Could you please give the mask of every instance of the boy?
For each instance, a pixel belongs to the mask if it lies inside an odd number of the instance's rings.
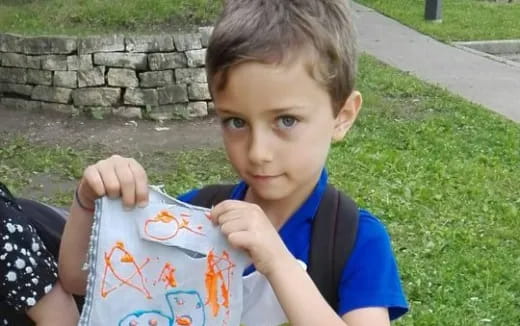
[[[406,312],[407,308],[387,233],[381,223],[366,211],[361,211],[355,246],[342,274],[337,312],[328,305],[302,266],[308,263],[311,223],[327,183],[327,174],[324,168],[331,142],[341,140],[352,125],[361,106],[361,96],[354,88],[356,61],[354,35],[349,6],[345,0],[238,0],[226,2],[224,10],[214,29],[207,52],[206,63],[209,83],[217,114],[221,120],[224,144],[231,164],[243,181],[235,187],[229,199],[218,204],[211,211],[212,220],[218,223],[232,245],[246,250],[254,262],[254,268],[276,294],[267,303],[279,302],[288,321],[293,325],[389,325],[390,321]],[[65,231],[60,262],[60,271],[67,289],[79,293],[85,292],[86,273],[80,272],[87,250],[94,200],[101,196],[120,197],[128,207],[147,205],[147,179],[144,169],[133,159],[114,156],[87,168],[78,188]],[[262,311],[263,303],[259,301],[254,313],[268,315],[278,309]],[[195,197],[197,190],[180,197],[189,202]],[[265,325],[259,318],[255,325]]]

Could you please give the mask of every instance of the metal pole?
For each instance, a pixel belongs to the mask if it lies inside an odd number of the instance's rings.
[[[436,22],[442,22],[442,0],[425,0],[425,19],[429,21]]]

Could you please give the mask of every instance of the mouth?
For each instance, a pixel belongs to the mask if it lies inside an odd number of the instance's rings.
[[[251,176],[254,180],[261,181],[267,181],[272,180],[276,178],[281,176],[281,174],[251,174]]]

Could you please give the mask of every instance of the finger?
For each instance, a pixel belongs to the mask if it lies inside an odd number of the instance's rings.
[[[103,182],[98,170],[96,167],[91,165],[85,169],[82,179],[79,186],[78,192],[82,198],[85,198],[92,201],[96,199],[105,195],[105,190]]]
[[[229,242],[234,248],[241,249],[249,250],[253,242],[252,235],[251,237],[251,232],[247,231],[237,231],[239,232],[235,232],[228,235],[228,240]]]
[[[236,232],[245,231],[249,229],[249,223],[250,222],[245,219],[233,219],[231,220],[221,224],[220,229],[221,227],[221,232],[226,235],[229,235]]]
[[[135,184],[135,198],[136,202],[139,207],[146,207],[148,202],[149,195],[148,180],[147,175],[143,167],[135,160],[131,159],[129,163],[129,167],[134,176]]]
[[[242,207],[243,202],[242,201],[234,200],[226,200],[221,202],[211,209],[210,213],[212,220],[216,223],[217,223],[220,216],[232,210],[238,209],[238,208]]]
[[[230,221],[238,219],[243,219],[244,216],[246,216],[244,211],[241,209],[234,209],[236,210],[231,210],[224,213],[214,218],[214,222],[219,225],[222,225]]]
[[[120,189],[123,205],[126,207],[131,207],[135,206],[135,190],[136,186],[134,176],[129,166],[129,160],[123,159],[116,163],[114,167],[115,175],[116,173],[121,189]]]
[[[114,165],[113,160],[105,160],[101,161],[97,164],[98,166],[98,171],[100,175],[104,185],[105,192],[108,196],[112,198],[116,198],[120,196],[120,186],[118,178],[115,169]]]

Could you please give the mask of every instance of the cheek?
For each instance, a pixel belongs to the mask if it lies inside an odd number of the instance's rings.
[[[331,144],[329,133],[325,134],[325,130],[322,129],[318,130],[308,130],[307,132],[303,132],[298,135],[298,139],[290,144],[290,149],[280,155],[289,155],[293,165],[300,167],[302,171],[319,167],[321,168],[324,164]]]
[[[238,163],[246,158],[246,154],[245,149],[240,138],[237,139],[237,137],[226,135],[224,132],[223,137],[223,141],[227,156],[230,161],[232,165],[236,167]]]

